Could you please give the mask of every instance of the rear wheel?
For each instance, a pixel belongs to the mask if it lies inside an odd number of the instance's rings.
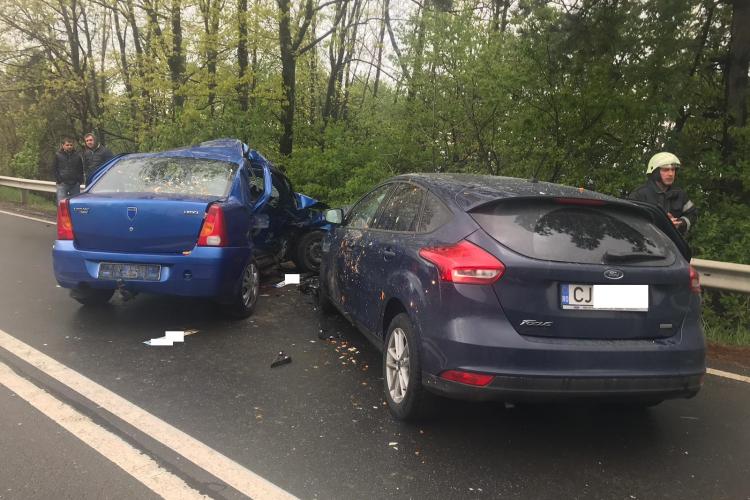
[[[256,305],[259,294],[259,287],[260,283],[258,266],[254,260],[251,260],[246,266],[243,272],[240,285],[233,302],[224,306],[225,313],[230,317],[237,319],[241,319],[249,317],[252,313]]]
[[[322,250],[321,246],[324,233],[323,231],[313,231],[305,234],[298,239],[294,255],[294,262],[301,272],[317,272],[320,268],[322,257]]]
[[[82,288],[74,288],[70,290],[70,296],[80,303],[86,306],[99,306],[105,304],[110,300],[114,293],[115,289],[104,289]]]
[[[407,314],[401,313],[396,316],[389,325],[385,341],[385,348],[383,358],[383,369],[385,388],[385,396],[390,412],[397,420],[414,420],[429,416],[435,401],[435,396],[426,391],[422,384],[421,369],[420,340]]]

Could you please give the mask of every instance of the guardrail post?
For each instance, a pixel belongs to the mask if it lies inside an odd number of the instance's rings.
[[[21,204],[23,205],[27,205],[28,203],[28,190],[24,189],[20,189],[21,199]]]

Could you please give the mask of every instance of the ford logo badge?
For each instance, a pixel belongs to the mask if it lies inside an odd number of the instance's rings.
[[[624,274],[622,270],[616,269],[607,269],[604,273],[605,278],[609,279],[616,280],[623,278]]]

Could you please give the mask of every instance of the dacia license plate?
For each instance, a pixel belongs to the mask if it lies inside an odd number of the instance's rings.
[[[637,311],[648,311],[648,285],[604,285],[582,284],[561,284],[561,307],[565,309],[592,310]]]
[[[159,281],[161,272],[161,265],[153,264],[114,263],[101,263],[99,267],[98,278],[108,280],[120,280]]]

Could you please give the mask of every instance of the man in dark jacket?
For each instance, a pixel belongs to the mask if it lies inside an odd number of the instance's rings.
[[[648,164],[646,172],[649,180],[630,194],[630,199],[647,202],[658,206],[666,212],[674,225],[681,234],[685,235],[695,223],[697,219],[697,210],[693,202],[689,200],[685,191],[674,185],[678,170],[681,166],[680,161],[673,153],[661,152],[653,155]]]
[[[57,199],[58,203],[63,199],[74,195],[80,193],[80,186],[83,181],[83,165],[81,156],[75,151],[75,147],[73,139],[69,137],[64,137],[61,148],[55,155],[53,162],[53,169],[56,177],[57,191]]]
[[[85,148],[83,154],[83,162],[86,178],[88,179],[92,172],[96,170],[100,166],[110,160],[114,156],[112,152],[103,145],[99,144],[94,134],[90,133],[84,136]]]

